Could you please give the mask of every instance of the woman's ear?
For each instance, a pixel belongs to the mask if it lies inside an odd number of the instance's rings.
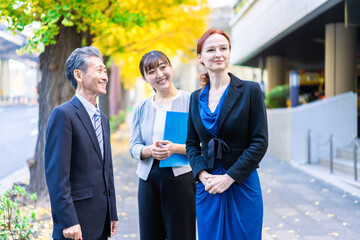
[[[200,54],[197,54],[197,56],[199,63],[203,65],[204,64],[202,58]]]

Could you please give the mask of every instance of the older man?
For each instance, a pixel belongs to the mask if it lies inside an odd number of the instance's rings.
[[[49,119],[46,134],[45,159],[45,166],[46,178],[50,197],[53,221],[53,239],[81,239],[90,240],[107,239],[115,234],[117,227],[117,217],[113,170],[110,142],[110,131],[108,118],[100,111],[96,103],[97,95],[106,94],[106,86],[108,82],[107,71],[100,52],[96,47],[85,47],[74,50],[68,58],[65,65],[66,76],[76,91],[75,96],[69,101],[55,108],[52,112]]]

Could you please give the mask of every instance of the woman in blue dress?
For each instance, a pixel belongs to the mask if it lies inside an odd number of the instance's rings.
[[[267,119],[263,96],[259,84],[255,82],[241,80],[227,71],[229,65],[231,46],[229,37],[223,31],[211,29],[202,35],[197,44],[198,59],[208,72],[200,77],[204,87],[191,94],[186,149],[193,173],[197,181],[196,208],[199,240],[261,240],[263,212],[263,207],[260,183],[257,171],[258,166],[266,151],[268,143]]]

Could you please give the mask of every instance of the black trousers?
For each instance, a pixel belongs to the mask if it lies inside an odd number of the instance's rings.
[[[195,183],[192,172],[175,177],[171,168],[159,168],[159,161],[155,159],[147,181],[140,179],[139,182],[138,196],[139,214],[140,236],[140,240],[195,240],[196,236],[195,223],[196,219],[195,198],[196,190]]]

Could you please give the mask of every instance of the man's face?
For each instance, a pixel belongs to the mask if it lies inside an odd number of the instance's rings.
[[[93,56],[88,59],[90,63],[86,71],[82,71],[82,87],[88,96],[89,95],[97,96],[101,94],[106,94],[106,86],[108,82],[108,77],[106,67],[100,58]]]

